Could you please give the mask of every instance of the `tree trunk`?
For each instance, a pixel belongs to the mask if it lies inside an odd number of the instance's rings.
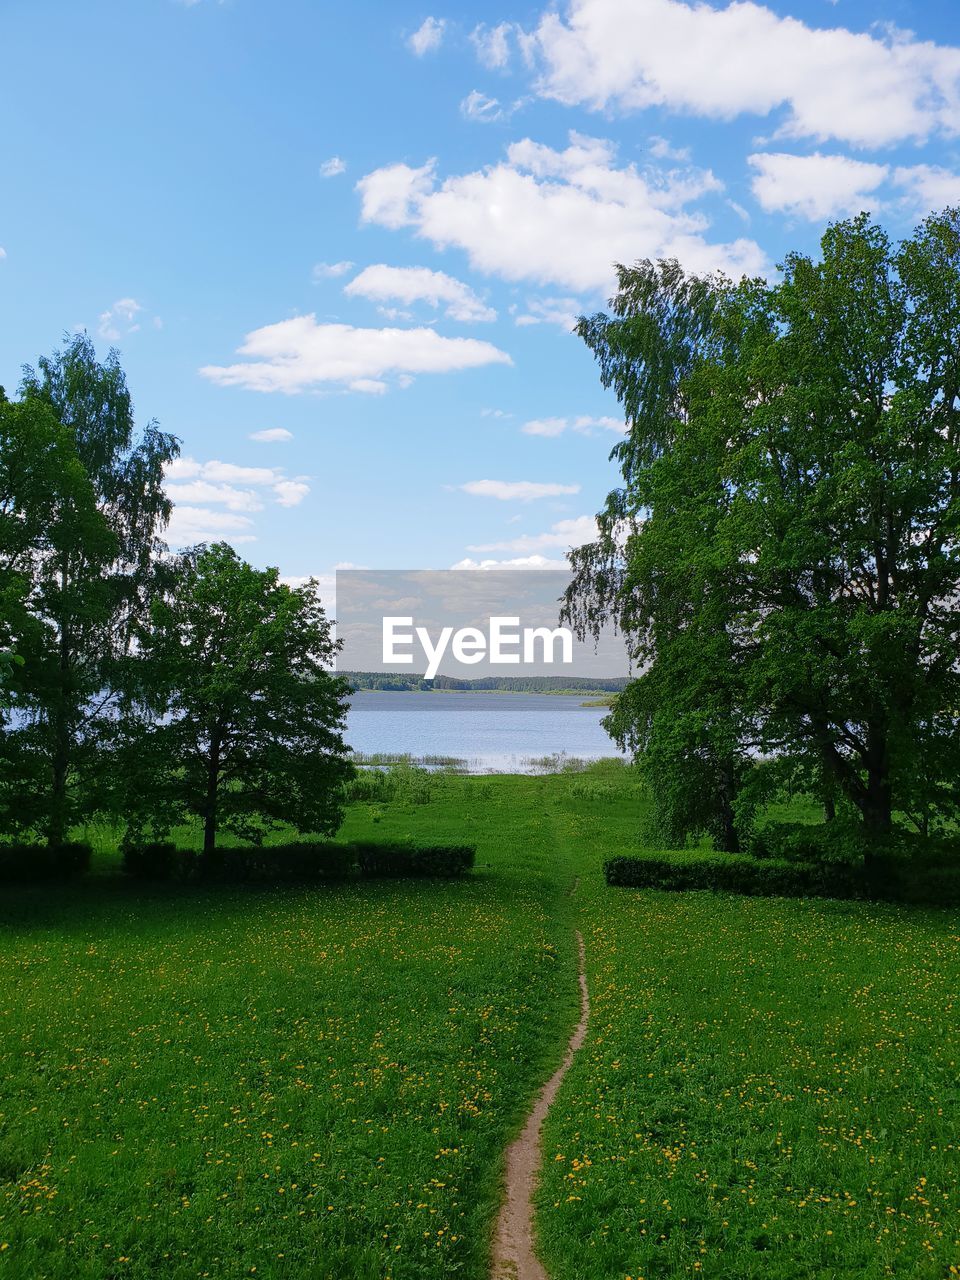
[[[51,787],[47,843],[49,848],[60,847],[67,838],[68,828],[67,780],[69,771],[71,740],[68,704],[70,700],[70,640],[66,627],[62,626],[59,643],[57,703],[52,714],[53,741],[51,759]]]
[[[217,822],[218,818],[217,807],[220,764],[220,740],[214,739],[211,744],[207,773],[207,785],[204,812],[204,830],[202,864],[205,873],[211,873],[219,868],[220,862],[216,847]]]

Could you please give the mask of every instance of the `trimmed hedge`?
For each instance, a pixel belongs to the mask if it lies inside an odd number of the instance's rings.
[[[368,877],[418,877],[429,876],[451,878],[463,875],[474,866],[476,849],[469,846],[397,846],[362,843],[355,846],[360,873]]]
[[[219,851],[220,866],[215,873],[215,877],[237,882],[273,882],[284,881],[307,882],[326,879],[342,879],[352,874],[356,865],[356,856],[352,846],[330,842],[293,842],[288,844],[248,848],[229,848]]]
[[[0,882],[23,883],[72,879],[87,874],[91,858],[91,846],[81,842],[71,842],[52,848],[46,846],[20,843],[0,845]]]
[[[749,855],[692,850],[613,858],[604,863],[604,873],[608,885],[674,890],[706,890],[731,892],[755,896],[825,897],[850,898],[862,893],[862,879],[852,867],[839,864],[807,864],[772,858],[756,858]]]
[[[284,845],[219,849],[215,860],[205,869],[197,851],[179,849],[170,842],[153,842],[124,849],[122,866],[125,873],[140,880],[190,880],[204,878],[213,881],[236,883],[308,882],[348,878],[358,873],[368,877],[419,877],[432,876],[450,878],[465,874],[474,865],[475,851],[472,847],[426,846],[363,843],[349,844],[330,842],[291,842]]]

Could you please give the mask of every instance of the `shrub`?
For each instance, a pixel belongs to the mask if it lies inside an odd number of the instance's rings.
[[[361,843],[356,846],[359,868],[363,876],[414,877],[421,876],[454,877],[463,875],[473,867],[475,859],[475,848],[467,846],[416,846]]]
[[[754,830],[748,842],[749,852],[756,858],[782,860],[801,863],[862,864],[866,848],[866,841],[862,827],[839,821],[826,824],[814,824],[779,822],[768,823]]]
[[[92,850],[88,844],[80,842],[71,842],[55,847],[19,843],[0,846],[0,882],[22,883],[71,879],[85,874],[89,868]]]
[[[842,864],[808,864],[772,858],[763,858],[698,850],[687,850],[675,852],[612,858],[603,865],[606,882],[611,885],[674,890],[703,890],[724,891],[759,896],[808,896],[850,898],[862,891],[861,878],[855,868]]]
[[[200,856],[195,851],[182,849],[170,842],[150,842],[142,845],[124,845],[121,870],[135,878],[145,880],[189,880],[196,874]]]
[[[220,851],[220,863],[216,877],[232,881],[254,882],[307,881],[344,878],[352,873],[356,866],[356,853],[353,846],[328,842],[292,842],[286,844],[253,848],[230,848]]]

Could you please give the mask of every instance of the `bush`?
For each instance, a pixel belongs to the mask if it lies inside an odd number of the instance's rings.
[[[859,864],[863,862],[867,845],[862,827],[839,821],[826,824],[772,822],[754,830],[748,842],[748,851],[756,858],[769,858],[802,863]]]
[[[410,846],[364,843],[355,845],[361,874],[365,876],[412,877],[423,876],[456,877],[464,874],[473,867],[475,859],[475,848],[467,846]]]
[[[342,879],[353,873],[356,867],[356,852],[352,846],[330,842],[292,842],[286,844],[253,848],[230,848],[219,851],[221,863],[215,875],[226,880],[248,882],[311,881],[322,879]]]
[[[841,864],[807,864],[780,859],[756,857],[697,850],[612,858],[604,864],[605,879],[610,885],[673,890],[708,890],[732,892],[756,896],[827,897],[850,898],[862,892],[862,878],[854,868]]]
[[[169,842],[151,842],[143,845],[123,847],[122,870],[136,879],[149,880],[190,879],[195,875],[200,856],[194,851],[181,849]]]
[[[52,848],[46,846],[19,843],[0,846],[0,882],[17,883],[64,880],[82,876],[88,871],[91,858],[91,848],[87,843],[71,842]]]

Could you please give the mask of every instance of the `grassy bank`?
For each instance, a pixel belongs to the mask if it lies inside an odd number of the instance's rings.
[[[956,914],[883,906],[606,889],[599,871],[604,858],[633,849],[642,800],[627,771],[604,764],[582,772],[530,777],[433,777],[351,805],[342,838],[416,838],[477,845],[477,870],[464,881],[345,885],[281,890],[138,887],[104,875],[71,887],[11,890],[0,908],[0,1255],[0,1275],[63,1278],[238,1276],[400,1278],[485,1275],[504,1149],[575,1021],[573,927],[584,931],[593,1001],[591,1031],[548,1120],[538,1225],[553,1280],[672,1277],[947,1276],[959,1259],[956,1124],[960,1039],[954,1007],[960,976]],[[99,832],[98,870],[115,864],[109,832]]]

